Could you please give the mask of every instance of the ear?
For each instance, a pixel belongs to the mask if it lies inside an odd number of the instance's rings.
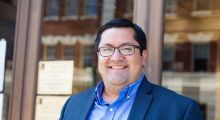
[[[142,65],[145,66],[146,66],[147,62],[147,50],[143,50],[142,53]]]

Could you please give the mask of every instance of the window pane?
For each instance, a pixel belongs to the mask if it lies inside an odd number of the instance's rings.
[[[211,10],[211,0],[196,0],[195,4],[196,8],[195,9],[196,11],[200,11]]]
[[[208,44],[196,44],[193,46],[194,52],[193,51],[194,55],[194,71],[197,72],[207,72],[208,70],[208,52],[209,52],[208,48]]]
[[[47,0],[46,4],[47,2],[46,7],[47,5],[46,12],[46,16],[52,17],[53,16],[59,16],[59,9],[60,5],[59,7],[60,1],[61,0]]]
[[[165,13],[172,14],[176,14],[177,10],[176,11],[177,7],[176,9],[177,5],[177,0],[165,0]]]
[[[84,6],[84,15],[90,15],[88,16],[93,15],[91,16],[97,15],[98,9],[98,1],[96,0],[85,0],[84,3],[85,1]]]
[[[219,36],[219,32],[214,32],[219,30],[220,19],[212,9],[211,9],[213,5],[220,7],[220,4],[214,0],[193,0],[195,1],[178,0],[178,4],[176,6],[176,10],[180,10],[176,15],[175,19],[170,19],[169,16],[165,16],[164,23],[164,41],[163,58],[162,85],[181,94],[192,98],[198,102],[202,111],[204,116],[204,120],[216,120],[220,119],[220,86],[220,75],[219,77],[220,69],[220,37],[215,36]],[[192,14],[198,11],[204,11],[209,10],[210,12],[209,17],[202,15],[207,12],[197,12],[200,14]],[[165,4],[168,6],[172,6],[171,0],[167,0]],[[188,12],[190,14],[183,15]],[[169,46],[173,44],[173,48]],[[210,18],[212,19],[210,22]]]
[[[74,51],[75,53],[74,48],[73,46],[64,46],[64,59],[66,60],[70,60],[74,59],[74,53],[75,55]]]
[[[165,45],[163,51],[163,70],[168,71],[173,70],[173,65],[175,58],[175,52],[174,45]]]
[[[47,49],[47,59],[50,60],[55,60],[56,58],[56,47],[54,46],[48,46]]]
[[[84,65],[86,66],[90,66],[94,63],[95,59],[94,54],[95,56],[94,45],[88,45],[90,46],[85,46],[84,49]]]
[[[79,6],[79,0],[66,0],[65,14],[67,16],[76,16],[78,14]]]

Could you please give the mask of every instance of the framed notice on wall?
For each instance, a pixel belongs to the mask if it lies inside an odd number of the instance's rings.
[[[56,95],[60,95],[64,94],[65,95],[72,94],[72,90],[73,74],[74,62],[72,61],[41,61],[39,62],[38,77],[38,86],[37,93],[39,94]]]
[[[5,63],[6,49],[6,40],[4,39],[0,39],[0,92],[3,92],[3,86],[5,75]]]
[[[61,112],[62,107],[67,99],[68,99],[68,96],[37,96],[36,101],[35,120],[58,120]]]
[[[4,94],[0,93],[0,120],[4,119],[5,116],[3,116],[3,95]]]

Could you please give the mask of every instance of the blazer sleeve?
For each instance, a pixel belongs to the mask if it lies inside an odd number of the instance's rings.
[[[199,106],[195,101],[191,101],[188,105],[188,106],[185,112],[184,119],[182,120],[203,120],[202,114],[200,110]]]

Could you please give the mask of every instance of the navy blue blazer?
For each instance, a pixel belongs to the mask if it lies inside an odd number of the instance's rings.
[[[202,120],[202,115],[198,105],[195,101],[189,98],[179,95],[172,91],[157,85],[150,83],[145,77],[142,82],[138,90],[138,91],[137,95],[133,104],[129,115],[128,120]],[[61,112],[60,120],[86,120],[93,106],[95,98],[94,92],[95,88],[91,88],[86,91],[70,97],[65,104]]]

